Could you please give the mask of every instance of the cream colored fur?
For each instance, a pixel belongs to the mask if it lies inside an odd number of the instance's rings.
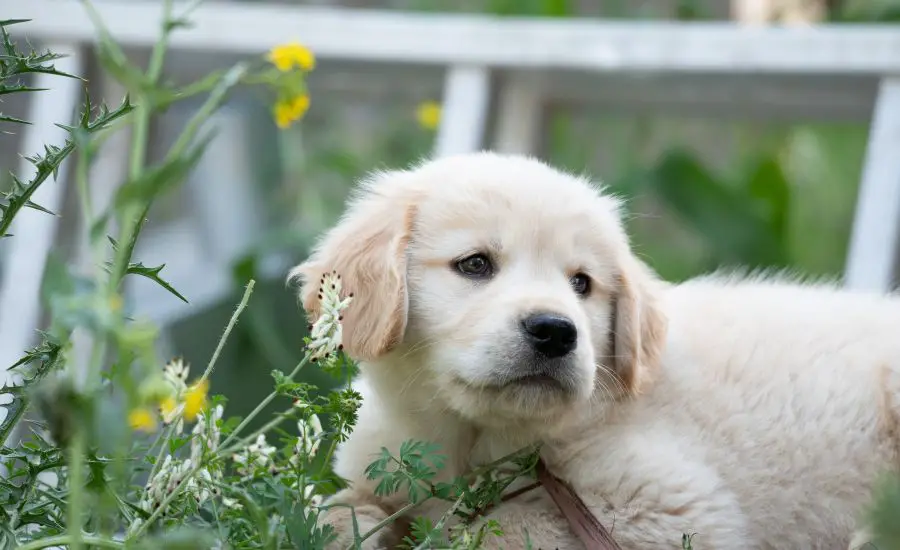
[[[680,548],[682,533],[695,533],[694,549],[846,549],[854,533],[865,533],[861,518],[877,475],[893,467],[898,457],[897,409],[900,399],[900,300],[775,279],[714,276],[676,285],[663,283],[632,253],[620,221],[619,203],[583,179],[564,174],[532,159],[483,153],[434,160],[409,171],[379,173],[363,184],[340,222],[322,239],[310,258],[293,272],[303,281],[302,302],[313,317],[317,311],[316,284],[323,272],[337,269],[356,298],[345,314],[345,347],[362,365],[356,386],[365,396],[358,427],[337,452],[335,470],[352,484],[329,501],[355,505],[362,533],[404,505],[403,495],[377,499],[363,471],[383,446],[396,451],[405,439],[438,441],[448,457],[445,479],[537,441],[544,442],[543,456],[552,472],[571,483],[624,549]],[[496,385],[519,368],[524,351],[518,319],[538,309],[568,316],[578,329],[578,346],[561,365],[570,391],[520,384]],[[525,528],[536,548],[581,549],[545,492],[537,489],[494,510],[508,536],[494,547],[522,548]],[[454,271],[453,262],[475,251],[490,253],[498,270],[491,280],[474,282]],[[353,536],[347,509],[332,509],[327,518],[340,534],[333,548],[345,548]],[[590,275],[593,290],[584,298],[575,294],[568,280],[577,271]],[[398,533],[367,541],[368,548],[387,547]],[[416,512],[439,516],[444,508],[429,504]]]

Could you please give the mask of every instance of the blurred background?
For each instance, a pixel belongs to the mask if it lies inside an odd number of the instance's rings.
[[[213,391],[229,396],[232,415],[247,412],[271,387],[271,369],[289,370],[301,357],[306,321],[284,279],[289,268],[303,259],[313,238],[336,220],[353,181],[372,169],[404,166],[425,156],[483,147],[534,154],[559,167],[599,179],[629,201],[628,227],[637,252],[665,278],[676,282],[720,267],[789,268],[805,275],[841,278],[847,267],[861,181],[888,182],[884,197],[900,186],[890,155],[900,156],[900,104],[885,105],[884,97],[900,99],[878,67],[879,59],[890,58],[900,68],[900,2],[870,0],[312,0],[206,1],[194,14],[198,28],[179,31],[165,71],[168,78],[185,83],[239,59],[262,53],[285,37],[275,30],[296,26],[295,39],[308,44],[319,58],[309,78],[312,107],[300,125],[282,132],[274,126],[267,97],[238,93],[214,120],[220,132],[188,184],[155,205],[134,258],[149,266],[166,264],[163,276],[191,302],[186,306],[148,281],[130,280],[128,307],[166,327],[160,353],[183,356],[199,370],[211,354],[248,278],[257,279],[257,291],[230,340],[213,380]],[[123,91],[103,76],[91,54],[89,24],[61,21],[60,11],[81,10],[76,1],[0,0],[3,17],[30,17],[19,38],[74,50],[80,73],[89,78],[93,96],[117,105]],[[11,238],[0,241],[0,273],[9,279],[13,262],[32,265],[31,275],[45,281],[62,262],[85,263],[73,190],[64,176],[57,184],[59,218],[27,210],[48,236],[47,245],[12,252]],[[145,60],[157,28],[158,1],[97,0],[114,35],[122,36],[129,55]],[[98,158],[90,180],[101,202],[122,179],[127,142],[112,138]],[[14,361],[29,344],[10,328],[24,306],[40,313],[39,295],[21,297],[15,312],[0,303],[0,349]],[[162,150],[197,104],[188,100],[174,107],[152,127],[154,143]],[[28,141],[24,135],[0,135],[1,166],[19,170],[18,154],[46,141]],[[27,103],[10,101],[2,105],[5,114],[37,115],[45,137],[53,124]],[[893,270],[895,249],[869,237],[870,257],[888,256]],[[875,235],[896,230],[896,219],[868,219]],[[607,47],[593,49],[589,37],[609,32]],[[307,379],[328,388],[332,381],[309,368]],[[429,43],[427,52],[402,49],[415,38]],[[873,114],[885,116],[885,129],[873,131]],[[380,42],[353,30],[377,29]],[[549,42],[567,34],[574,37],[564,47]],[[869,142],[875,136],[889,136],[877,150]],[[503,43],[504,35],[534,38]],[[880,162],[888,165],[888,173],[870,167]],[[244,28],[227,27],[236,21],[248,21]],[[847,33],[820,34],[820,27]],[[42,327],[40,315],[27,331]],[[506,35],[507,21],[520,26]],[[313,28],[311,19],[333,27]]]

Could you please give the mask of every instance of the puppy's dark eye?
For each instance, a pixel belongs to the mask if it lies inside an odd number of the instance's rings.
[[[488,277],[493,273],[493,268],[488,257],[483,254],[474,254],[456,262],[455,266],[458,271],[464,275],[475,278],[481,278]]]
[[[576,294],[580,295],[585,296],[590,292],[590,280],[588,276],[579,272],[570,278],[570,283],[572,287]]]

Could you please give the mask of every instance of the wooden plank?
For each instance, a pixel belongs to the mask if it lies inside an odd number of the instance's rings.
[[[883,292],[892,289],[897,279],[898,255],[900,251],[900,77],[885,77],[881,83],[873,119],[851,237],[850,249],[846,271],[846,285],[852,289]]]
[[[173,48],[258,54],[274,44],[301,39],[323,59],[355,59],[380,62],[455,65],[465,64],[513,68],[566,68],[596,71],[702,71],[749,74],[757,72],[863,74],[900,73],[900,28],[884,25],[826,25],[807,28],[749,27],[730,23],[628,22],[502,18],[477,15],[417,14],[392,11],[338,9],[265,4],[207,2],[191,14],[193,28],[172,35]],[[95,33],[80,4],[67,0],[0,0],[0,10],[12,17],[34,19],[19,30],[33,39],[48,37],[66,41],[93,41]],[[157,41],[160,12],[159,2],[131,0],[97,3],[110,30],[125,45],[148,47]]]
[[[490,97],[490,74],[486,68],[477,66],[458,66],[449,68],[446,75],[442,104],[442,116],[435,146],[435,156],[446,156],[477,151],[483,147]]]
[[[542,125],[545,92],[542,79],[537,74],[511,74],[504,82],[501,88],[498,103],[497,124],[493,146],[498,152],[521,154],[537,154],[540,143],[539,135]]]

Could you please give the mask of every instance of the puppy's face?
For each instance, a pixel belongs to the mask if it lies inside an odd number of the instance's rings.
[[[535,160],[482,153],[438,160],[410,172],[385,174],[371,181],[353,203],[342,221],[323,239],[310,260],[296,271],[312,284],[304,289],[305,307],[315,315],[315,283],[322,272],[334,269],[341,273],[357,298],[345,316],[345,347],[354,358],[380,363],[383,369],[410,368],[407,390],[430,392],[443,404],[478,422],[494,423],[552,416],[589,399],[597,391],[614,398],[637,388],[644,362],[654,352],[664,325],[650,294],[651,278],[631,255],[618,219],[617,202],[601,195],[585,181],[560,173]]]

